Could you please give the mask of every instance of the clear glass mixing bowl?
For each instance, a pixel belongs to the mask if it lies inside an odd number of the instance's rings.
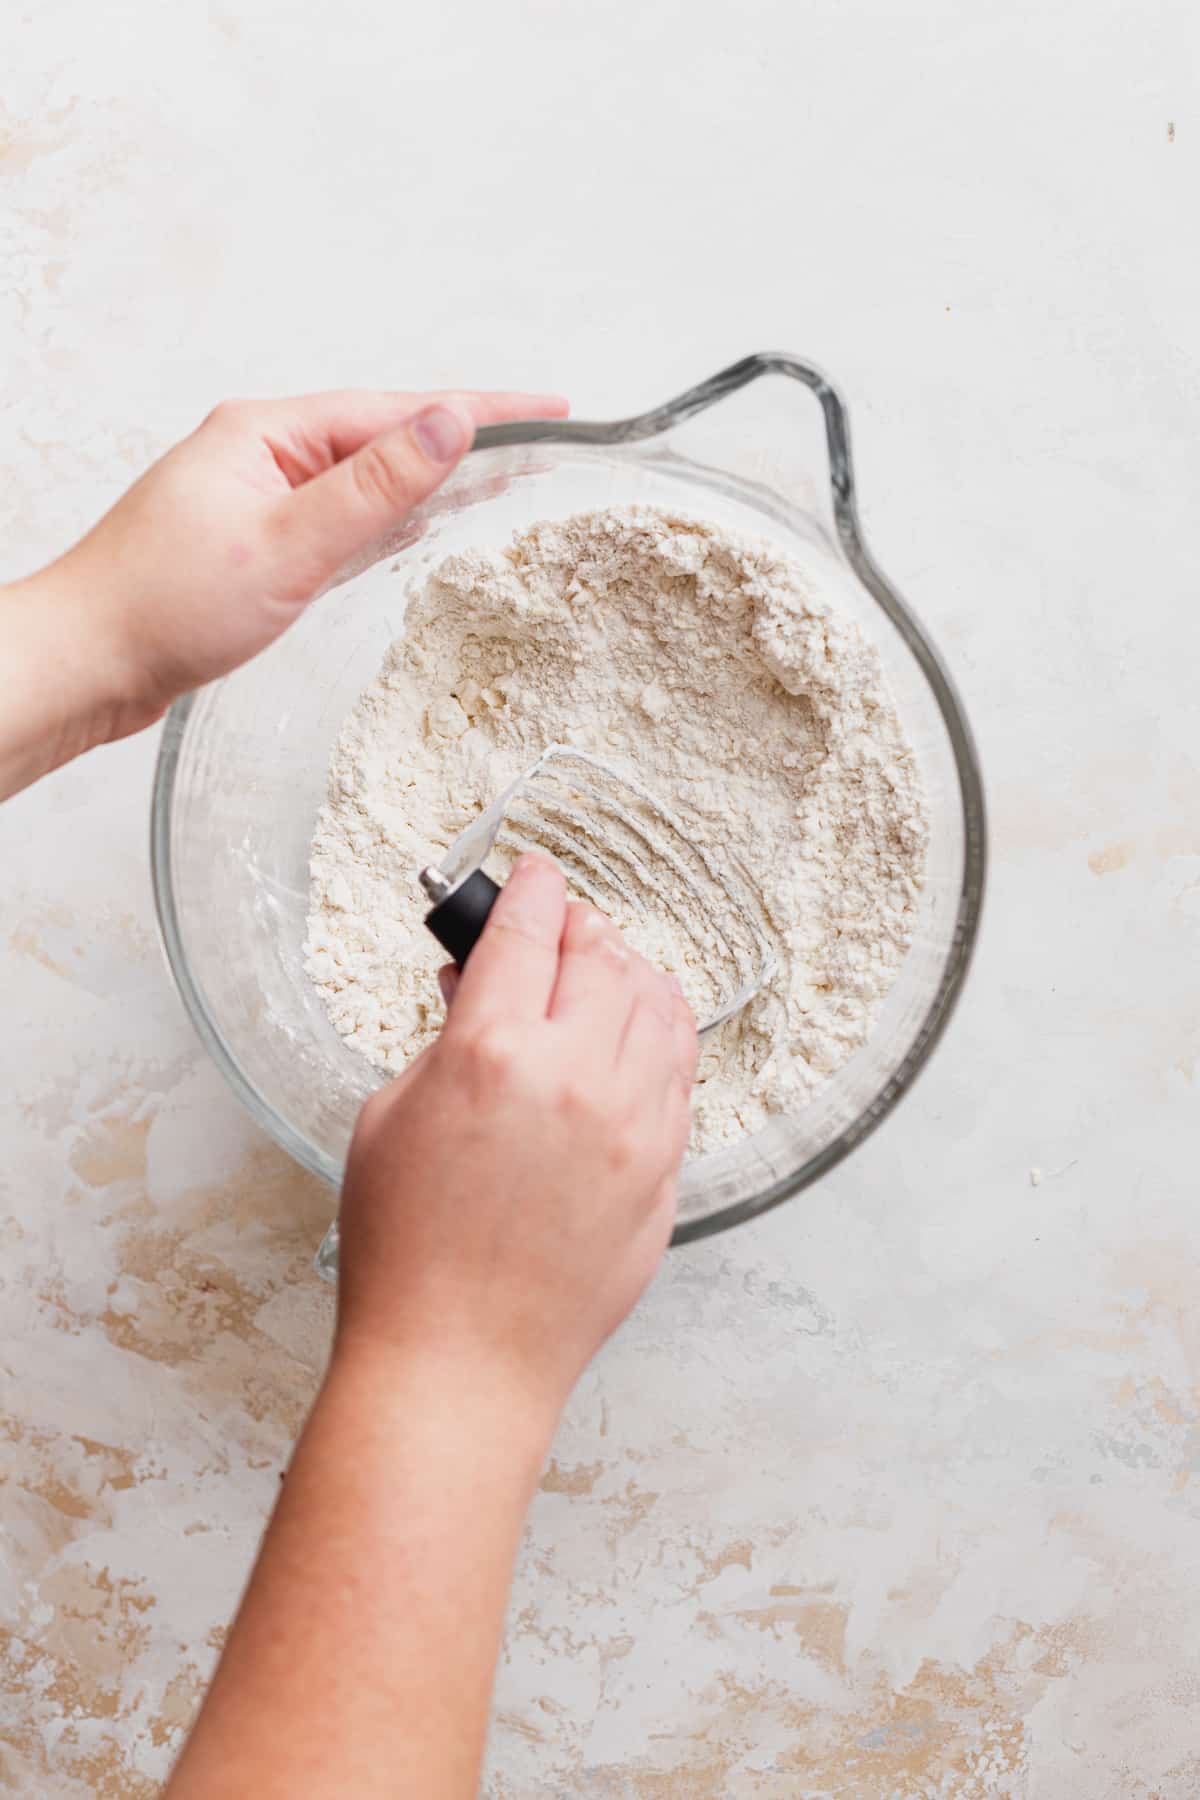
[[[754,355],[654,412],[614,423],[538,422],[485,429],[457,474],[375,559],[321,599],[276,645],[237,673],[177,702],[166,720],[152,801],[152,854],[156,900],[164,945],[177,985],[203,1042],[251,1114],[303,1165],[338,1187],[356,1111],[382,1076],[337,1037],[303,971],[309,844],[335,734],[402,626],[406,592],[447,551],[502,542],[533,521],[616,504],[645,503],[692,512],[773,541],[815,569],[834,602],[857,618],[877,645],[923,772],[932,817],[929,862],[916,939],[869,1043],[797,1115],[778,1118],[749,1140],[686,1164],[681,1177],[676,1244],[726,1228],[792,1197],[832,1168],[888,1114],[928,1059],[961,989],[978,928],[985,867],[984,801],[977,758],[961,704],[929,638],[870,557],[857,522],[845,409],[833,386],[811,366],[787,355]],[[336,1266],[336,1227],[317,1259],[323,1273]],[[792,381],[808,387],[820,406],[798,407]]]

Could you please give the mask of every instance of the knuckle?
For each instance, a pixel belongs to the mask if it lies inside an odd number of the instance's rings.
[[[612,1172],[619,1175],[629,1175],[639,1168],[644,1159],[642,1135],[633,1121],[626,1121],[614,1125],[607,1137],[605,1149],[607,1163]]]
[[[351,465],[357,490],[369,507],[375,509],[381,505],[390,510],[400,509],[407,503],[408,493],[407,473],[400,452],[384,443],[367,444],[353,457]]]
[[[673,1029],[674,1011],[673,1002],[665,981],[657,972],[652,972],[649,979],[644,981],[639,999],[662,1029],[669,1032]]]
[[[577,947],[585,951],[600,951],[611,945],[616,937],[615,929],[607,918],[595,907],[587,902],[571,902],[568,911],[568,924]]]
[[[488,1085],[509,1085],[520,1058],[520,1038],[510,1025],[503,1023],[489,1023],[478,1028],[466,1041],[463,1047],[469,1065],[476,1079]]]
[[[213,407],[205,419],[204,424],[220,429],[237,428],[245,424],[252,409],[252,402],[241,398],[226,398]]]
[[[598,1110],[595,1092],[588,1082],[569,1074],[563,1077],[559,1089],[559,1104],[564,1113],[574,1122],[579,1123],[596,1115]]]
[[[610,928],[598,934],[588,947],[598,970],[602,970],[606,979],[628,986],[635,985],[635,966],[633,958],[614,929]]]
[[[549,948],[546,932],[541,929],[538,919],[524,910],[517,901],[501,907],[508,889],[504,889],[486,925],[487,932],[497,937],[507,935],[540,948]]]

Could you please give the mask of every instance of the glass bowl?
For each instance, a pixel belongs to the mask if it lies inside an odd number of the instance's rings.
[[[297,1161],[337,1188],[357,1110],[383,1076],[338,1038],[303,970],[309,843],[335,736],[402,626],[406,594],[444,554],[470,546],[501,543],[533,521],[633,502],[684,510],[773,542],[811,567],[835,605],[856,617],[876,645],[926,783],[931,824],[928,869],[915,940],[868,1043],[796,1115],[776,1118],[755,1136],[684,1165],[675,1244],[728,1228],[794,1196],[833,1168],[885,1118],[922,1069],[947,1022],[965,977],[979,923],[985,868],[984,802],[978,761],[961,703],[928,634],[873,562],[857,522],[846,413],[835,388],[813,367],[782,353],[751,356],[653,412],[613,423],[535,422],[487,428],[450,482],[375,556],[312,606],[279,642],[244,668],[176,703],[165,722],[152,802],[152,858],[156,903],[165,950],[182,998],[207,1049],[251,1114]],[[323,1274],[336,1265],[336,1226],[317,1258]],[[820,406],[797,407],[793,381],[809,389]]]

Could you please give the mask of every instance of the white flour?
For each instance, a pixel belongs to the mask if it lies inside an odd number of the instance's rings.
[[[773,1112],[794,1111],[864,1043],[912,938],[928,831],[920,779],[871,644],[822,600],[805,571],[770,548],[690,517],[641,508],[605,511],[534,526],[505,549],[448,556],[410,602],[404,633],[341,730],[314,836],[306,966],[338,1031],[374,1064],[397,1072],[436,1034],[442,1015],[434,974],[444,956],[421,923],[427,906],[414,875],[550,742],[573,742],[633,777],[686,821],[697,837],[737,854],[759,886],[779,965],[770,987],[705,1043],[694,1107],[693,1154],[757,1130]],[[672,956],[659,931],[646,944],[675,965],[703,1008],[684,945]]]

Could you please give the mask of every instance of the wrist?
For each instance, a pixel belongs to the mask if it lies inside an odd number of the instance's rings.
[[[16,671],[0,726],[0,793],[11,793],[83,752],[149,724],[158,714],[137,701],[134,682],[115,637],[107,628],[105,608],[89,604],[92,597],[63,559],[32,575],[0,589],[0,629],[9,668]]]
[[[532,1491],[548,1454],[561,1411],[561,1400],[517,1378],[501,1361],[479,1354],[473,1347],[443,1340],[416,1346],[339,1327],[319,1403],[353,1407],[363,1420],[368,1416],[383,1435],[410,1436],[418,1425],[439,1439],[459,1441],[482,1463],[502,1466]]]
[[[92,747],[119,739],[158,720],[166,704],[148,696],[136,650],[123,631],[119,596],[103,583],[85,541],[21,584],[39,618],[51,658],[56,661],[70,684],[78,716],[84,721]]]

